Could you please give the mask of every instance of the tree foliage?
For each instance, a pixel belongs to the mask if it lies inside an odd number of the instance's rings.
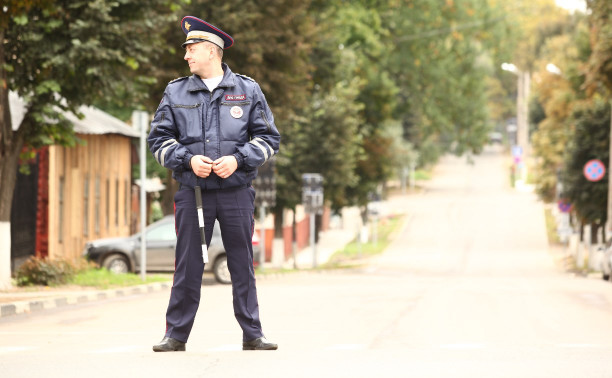
[[[439,2],[423,0],[405,3],[396,2],[387,15],[387,23],[390,27],[394,45],[391,55],[391,70],[400,88],[395,116],[403,125],[405,137],[413,143],[421,153],[422,163],[433,162],[444,150],[461,154],[467,151],[479,153],[484,143],[491,125],[487,111],[486,76],[492,73],[492,60],[501,54],[499,47],[504,34],[504,22],[495,5],[479,0],[456,2],[447,0],[443,5]]]
[[[572,118],[575,123],[575,130],[570,145],[570,150],[565,164],[563,177],[564,189],[562,196],[569,199],[582,223],[590,223],[600,226],[604,225],[607,219],[608,174],[602,180],[595,182],[587,181],[583,173],[584,164],[593,159],[600,159],[606,166],[609,159],[610,121],[610,103],[598,97],[595,101],[583,102],[575,108],[572,114]]]
[[[587,84],[591,92],[596,90],[602,85],[606,87],[609,92],[612,92],[612,2],[604,0],[586,0],[591,12],[590,18],[591,34],[591,44],[593,52],[590,56],[587,79]]]
[[[256,0],[229,0],[218,4],[200,0],[172,3],[162,0],[29,1],[10,3],[11,17],[6,17],[5,70],[10,78],[8,86],[27,98],[30,110],[19,132],[25,144],[74,143],[70,126],[62,120],[57,110],[75,110],[81,103],[94,103],[125,118],[138,103],[148,109],[156,107],[167,81],[189,74],[180,45],[184,38],[179,22],[184,15],[198,16],[226,30],[237,43],[225,53],[224,59],[235,72],[247,74],[260,82],[284,139],[278,164],[278,207],[293,207],[300,202],[301,174],[308,172],[324,173],[326,197],[335,209],[346,205],[367,203],[368,195],[396,173],[397,167],[419,158],[420,165],[431,163],[444,151],[479,153],[493,124],[507,116],[512,105],[507,82],[513,82],[496,68],[518,42],[510,36],[518,12],[507,12],[506,3],[493,0],[394,0],[324,1],[272,0],[263,6]],[[550,4],[552,0],[539,0],[535,2]]]
[[[606,222],[607,196],[607,174],[602,181],[594,183],[586,180],[583,174],[584,165],[591,159],[598,159],[608,166],[610,134],[610,84],[612,48],[609,22],[612,6],[606,1],[588,0],[590,14],[561,15],[545,27],[540,27],[541,34],[539,47],[533,61],[540,69],[534,72],[535,84],[535,100],[544,112],[544,117],[538,116],[540,120],[532,138],[534,150],[537,156],[537,191],[544,200],[552,201],[560,197],[566,197],[572,202],[574,211],[581,223],[591,223],[595,230]],[[560,68],[560,73],[552,74],[545,71],[543,67],[552,62]],[[562,184],[563,192],[557,193],[558,184]]]

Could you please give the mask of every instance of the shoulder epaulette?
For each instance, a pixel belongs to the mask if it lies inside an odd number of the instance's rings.
[[[252,78],[246,75],[241,74],[237,73],[236,74],[236,75],[249,80],[254,82],[256,81]]]
[[[168,84],[171,84],[178,81],[183,80],[188,78],[190,76],[184,76],[186,77],[182,77],[171,80]]]

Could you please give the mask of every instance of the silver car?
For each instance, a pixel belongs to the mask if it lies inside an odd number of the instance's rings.
[[[128,237],[99,239],[87,243],[83,252],[84,257],[113,272],[120,273],[135,272],[140,271],[141,237],[139,233]],[[174,216],[169,215],[150,225],[146,228],[147,249],[146,264],[148,272],[175,272],[175,258],[176,236]],[[231,283],[231,277],[227,265],[227,256],[222,242],[219,224],[215,222],[212,239],[208,250],[209,256],[209,263],[205,265],[205,272],[213,272],[217,281],[226,284]],[[254,265],[258,266],[260,249],[257,233],[253,234]]]

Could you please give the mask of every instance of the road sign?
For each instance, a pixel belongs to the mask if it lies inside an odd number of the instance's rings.
[[[307,213],[316,214],[322,214],[323,212],[324,199],[323,182],[323,175],[316,173],[306,173],[302,175],[303,186],[302,199]]]
[[[597,159],[592,159],[586,163],[584,167],[583,172],[587,180],[594,182],[602,179],[605,174],[606,170],[604,163]]]
[[[568,213],[571,209],[572,206],[567,199],[562,199],[558,201],[558,207],[561,213]]]

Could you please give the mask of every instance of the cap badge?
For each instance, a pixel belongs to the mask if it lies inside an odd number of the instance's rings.
[[[189,30],[191,26],[192,25],[187,22],[185,22],[185,28],[188,32]]]
[[[230,112],[231,116],[237,119],[242,117],[243,113],[243,111],[241,107],[237,106],[233,106],[230,110]]]

